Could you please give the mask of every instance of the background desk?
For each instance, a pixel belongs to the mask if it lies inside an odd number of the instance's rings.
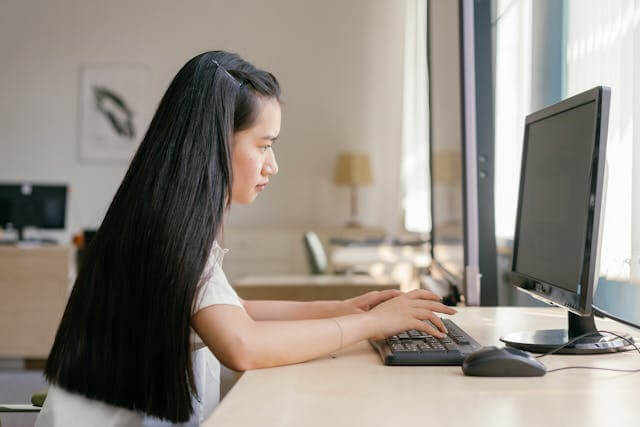
[[[416,268],[425,268],[429,266],[430,260],[429,249],[427,245],[412,246],[410,245],[395,245],[381,244],[379,245],[352,245],[348,246],[332,245],[330,248],[330,260],[334,270],[348,270],[353,267],[378,265],[378,264],[394,266],[400,263],[408,264]]]
[[[372,290],[400,289],[400,282],[387,277],[378,277],[374,278],[367,275],[267,275],[261,276],[255,275],[234,281],[233,286],[240,297],[244,299],[289,300],[307,301],[316,300],[338,300],[355,297]]]
[[[331,245],[329,258],[332,271],[353,271],[366,272],[375,277],[383,275],[390,277],[399,282],[403,291],[419,288],[419,276],[430,264],[429,249],[427,245],[414,246],[410,245],[395,245],[381,244],[379,245],[351,245],[347,246]]]
[[[3,245],[0,249],[0,357],[17,358],[46,359],[52,346],[57,328],[66,305],[69,289],[69,273],[72,260],[72,249],[67,246],[46,246],[26,247]]]
[[[640,424],[640,373],[633,374],[588,370],[567,370],[532,378],[499,378],[463,377],[460,367],[390,367],[382,365],[380,359],[367,342],[361,342],[338,352],[335,360],[327,356],[302,364],[245,372],[204,426],[349,426],[429,425],[442,426],[582,426],[634,426]],[[484,345],[497,345],[502,334],[518,330],[563,327],[567,324],[566,312],[556,308],[475,307],[459,309],[453,320]],[[630,352],[595,356],[549,356],[542,359],[547,368],[578,365],[624,368],[640,368],[640,354]],[[636,331],[610,321],[598,319],[596,324],[603,329],[629,331],[637,337]]]

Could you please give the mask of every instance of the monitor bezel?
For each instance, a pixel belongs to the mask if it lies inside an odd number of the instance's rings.
[[[598,86],[528,115],[525,121],[516,222],[511,269],[511,284],[521,290],[540,300],[563,307],[571,312],[583,316],[590,315],[592,311],[592,301],[599,273],[599,256],[601,221],[606,152],[606,145],[608,126],[610,98],[610,88],[603,86]],[[593,101],[596,105],[594,140],[590,176],[590,197],[595,197],[594,207],[589,212],[585,237],[582,266],[577,292],[573,292],[557,285],[516,271],[524,181],[528,143],[528,129],[531,124]],[[588,264],[585,272],[585,263]]]

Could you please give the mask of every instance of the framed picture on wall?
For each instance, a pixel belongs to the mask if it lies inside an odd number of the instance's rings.
[[[105,161],[126,162],[130,160],[142,138],[148,122],[147,116],[148,112],[145,86],[148,72],[147,67],[136,65],[87,64],[80,67],[79,143],[79,158],[84,161]]]

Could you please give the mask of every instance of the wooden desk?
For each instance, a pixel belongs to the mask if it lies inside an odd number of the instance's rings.
[[[399,282],[403,291],[409,291],[419,287],[419,272],[429,266],[430,262],[429,250],[427,245],[413,246],[408,245],[398,246],[382,244],[370,246],[365,245],[361,246],[356,245],[348,246],[333,245],[330,249],[330,263],[332,271],[363,271],[375,277],[381,275],[390,277]]]
[[[242,299],[291,300],[308,301],[315,300],[339,300],[354,297],[373,290],[400,289],[400,283],[388,277],[373,277],[365,275],[267,275],[263,276],[250,276],[234,281],[233,287]]]
[[[407,263],[417,268],[425,268],[429,266],[430,262],[429,250],[427,245],[415,246],[403,245],[405,246],[397,246],[383,244],[371,246],[364,245],[360,246],[355,245],[349,246],[332,246],[330,258],[332,267],[337,270],[347,270],[351,267],[358,266],[378,264],[395,265],[399,263]]]
[[[48,355],[67,301],[69,289],[69,267],[72,260],[72,248],[65,246],[39,246],[31,247],[9,246],[0,246],[0,357],[15,358],[46,359]]]
[[[245,372],[204,426],[303,426],[336,427],[406,425],[469,426],[543,426],[547,427],[632,426],[638,425],[640,414],[640,373],[632,374],[581,369],[561,371],[534,378],[463,377],[460,367],[385,367],[368,343],[362,342],[339,351],[335,360],[327,356],[302,364]],[[568,322],[566,312],[556,308],[488,307],[460,308],[453,320],[484,345],[496,345],[500,335],[517,330],[562,327]],[[542,359],[548,369],[573,365],[583,365],[632,369],[640,367],[640,354],[629,352],[594,356],[549,356]],[[635,332],[625,327],[607,320],[596,320],[599,328]]]

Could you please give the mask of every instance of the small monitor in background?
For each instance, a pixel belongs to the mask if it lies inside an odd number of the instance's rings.
[[[4,229],[16,229],[18,233],[18,240],[24,240],[24,227],[32,227],[42,229],[63,230],[66,224],[66,207],[67,185],[34,184],[26,183],[0,184],[0,226]]]
[[[502,336],[501,340],[511,346],[534,352],[548,352],[583,334],[591,334],[558,351],[564,353],[594,353],[618,351],[627,347],[628,343],[618,337],[600,335],[596,330],[591,303],[599,276],[599,256],[605,181],[606,175],[605,161],[610,95],[610,90],[605,87],[597,87],[526,116],[518,207],[515,232],[511,284],[539,299],[568,309],[568,329],[528,331]]]

